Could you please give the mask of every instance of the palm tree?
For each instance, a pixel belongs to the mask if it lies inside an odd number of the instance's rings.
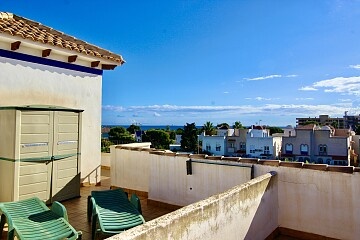
[[[234,129],[244,129],[244,127],[240,121],[236,121],[233,126]]]
[[[214,124],[209,121],[208,121],[203,125],[202,129],[205,133],[205,135],[213,135],[215,133],[215,129],[213,125]]]

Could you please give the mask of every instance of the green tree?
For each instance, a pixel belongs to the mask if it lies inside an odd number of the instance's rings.
[[[169,143],[170,145],[173,141],[170,138],[170,137],[169,133],[163,130],[159,130],[151,129],[149,131],[148,129],[142,137],[143,138],[143,142],[151,142],[152,147],[156,148],[157,149],[169,149]]]
[[[319,122],[315,121],[309,121],[311,120],[305,122],[301,125],[306,125],[313,124],[320,125]]]
[[[360,125],[356,125],[355,127],[355,131],[356,135],[360,135]]]
[[[229,129],[230,127],[231,126],[227,123],[221,123],[217,125],[217,128],[222,129]]]
[[[183,151],[190,152],[197,152],[198,146],[198,140],[197,129],[195,123],[190,123],[192,124],[186,123],[183,130],[184,130],[182,135],[181,142],[181,148]]]
[[[184,131],[184,129],[183,128],[179,128],[175,131],[177,135],[182,135]]]
[[[109,140],[117,144],[123,144],[136,142],[133,136],[123,127],[113,127],[115,128],[111,128],[109,132]]]
[[[233,126],[234,129],[244,129],[245,128],[240,121],[236,121]]]
[[[140,131],[140,129],[141,131],[140,126],[133,124],[132,124],[126,129],[129,133],[134,134],[135,134],[136,131]]]
[[[284,130],[281,128],[277,127],[273,127],[267,126],[266,128],[270,130],[270,135],[271,135],[275,133],[284,133]]]
[[[331,124],[331,126],[335,128],[336,130],[338,127],[338,122],[337,121],[333,121]]]
[[[103,138],[101,140],[101,152],[110,152],[110,145],[114,145],[113,144],[110,140]]]
[[[210,136],[215,134],[216,130],[215,127],[214,127],[212,122],[208,121],[203,125],[202,129],[205,133],[206,135],[210,135]]]

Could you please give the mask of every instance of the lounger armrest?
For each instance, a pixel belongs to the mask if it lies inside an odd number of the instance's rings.
[[[68,217],[66,208],[60,203],[56,201],[54,201],[51,207],[51,211],[58,215],[58,216],[62,217],[67,221],[68,221]]]
[[[132,194],[130,199],[130,203],[138,210],[141,215],[142,213],[140,200],[136,194]]]

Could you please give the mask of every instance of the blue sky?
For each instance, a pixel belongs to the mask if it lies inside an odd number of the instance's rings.
[[[127,63],[113,71],[105,71],[103,77],[102,124],[181,125],[194,122],[202,126],[207,120],[216,123],[241,121],[245,126],[258,123],[274,126],[294,125],[296,117],[314,117],[325,113],[333,117],[342,117],[346,110],[351,114],[360,114],[360,1],[340,0],[317,1],[309,0],[287,1],[243,1],[239,0],[199,1],[102,1],[80,0],[50,1],[0,0],[1,11],[7,11],[34,20],[123,56]]]

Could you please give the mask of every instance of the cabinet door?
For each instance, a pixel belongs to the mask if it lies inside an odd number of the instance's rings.
[[[78,161],[79,157],[79,113],[73,112],[64,112],[58,111],[54,113],[54,134],[53,155],[55,159],[53,167],[52,199],[54,201],[59,201],[75,197],[80,196],[80,174]]]
[[[49,111],[21,111],[20,138],[20,153],[18,193],[18,199],[20,200],[35,196],[36,196],[45,201],[49,200],[50,192],[51,164],[45,160],[50,160],[53,150],[53,112]],[[15,200],[17,200],[15,195]]]

